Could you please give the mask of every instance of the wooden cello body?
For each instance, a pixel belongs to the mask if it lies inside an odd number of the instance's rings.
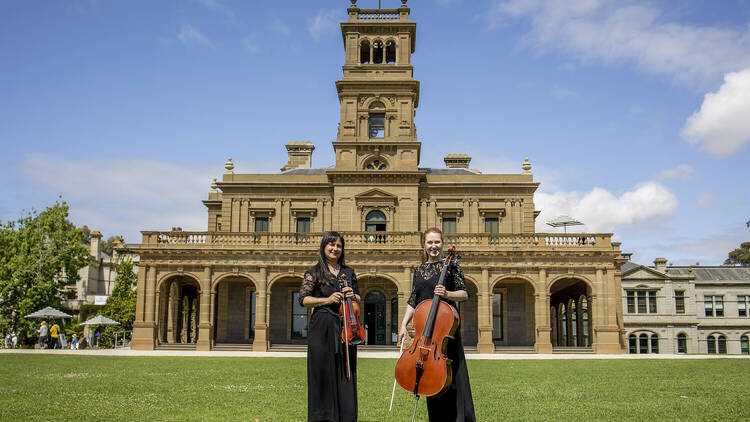
[[[459,314],[454,307],[441,300],[438,295],[434,295],[432,300],[428,299],[421,302],[414,311],[415,340],[409,348],[404,350],[396,365],[395,374],[397,383],[405,390],[418,396],[432,397],[439,394],[452,384],[452,374],[451,361],[446,355],[448,342],[452,340],[460,321]],[[455,255],[455,250],[451,248],[448,255],[445,259],[438,285],[443,285],[448,268]]]

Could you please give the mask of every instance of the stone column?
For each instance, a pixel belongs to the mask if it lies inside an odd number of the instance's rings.
[[[211,291],[212,277],[212,268],[207,265],[204,269],[200,282],[201,288],[199,302],[199,311],[198,338],[196,345],[196,350],[211,350],[213,340],[212,336],[213,332],[212,328],[214,322],[210,311],[212,299]]]
[[[535,304],[535,330],[536,332],[535,347],[537,353],[552,353],[551,333],[550,296],[546,290],[546,281],[547,277],[545,269],[539,269],[539,279],[536,285]]]
[[[268,326],[266,309],[267,299],[267,268],[261,266],[256,288],[256,304],[255,327],[255,334],[253,346],[253,351],[267,351],[269,347],[268,338]]]
[[[145,296],[146,288],[146,272],[147,270],[145,266],[138,264],[137,293],[136,312],[134,326],[140,323],[144,322],[144,315],[146,295]]]
[[[477,349],[479,353],[494,353],[495,349],[492,337],[492,293],[489,284],[489,268],[482,268],[482,278],[478,290],[478,340]]]
[[[139,269],[139,285],[143,283],[144,287],[141,291],[143,307],[142,320],[134,323],[132,347],[137,350],[154,350],[156,342],[156,325],[154,312],[155,304],[156,274],[156,267],[144,266]],[[145,272],[145,281],[141,282],[141,272]]]

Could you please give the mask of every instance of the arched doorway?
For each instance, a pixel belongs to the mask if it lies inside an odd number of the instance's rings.
[[[367,345],[395,345],[397,341],[398,329],[402,315],[399,315],[398,302],[398,286],[391,280],[382,276],[366,274],[358,276],[358,286],[362,300],[360,314],[360,323],[367,328]]]
[[[366,295],[364,301],[364,324],[367,329],[367,344],[386,345],[386,300],[385,296],[381,291],[373,290]]]
[[[592,314],[590,309],[591,297],[590,289],[587,283],[579,279],[571,277],[557,280],[550,287],[550,302],[551,306],[550,323],[553,328],[550,337],[553,347],[592,347]]]
[[[214,339],[215,343],[244,344],[251,344],[254,338],[255,316],[255,284],[247,278],[240,276],[231,276],[222,279],[214,286]]]
[[[160,343],[175,344],[196,344],[198,337],[198,332],[200,301],[200,288],[198,282],[190,276],[174,276],[163,282],[159,290],[159,313],[158,317],[159,325],[158,339]]]
[[[272,282],[270,289],[270,298],[268,302],[269,340],[270,344],[307,344],[308,325],[310,310],[299,304],[299,291],[302,279],[297,276],[286,276]]]
[[[515,278],[501,279],[492,287],[492,305],[493,341],[496,347],[511,346],[533,346],[535,342],[535,305],[534,288],[527,280]]]

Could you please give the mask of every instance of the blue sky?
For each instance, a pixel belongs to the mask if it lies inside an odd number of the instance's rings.
[[[584,232],[612,232],[637,262],[649,263],[658,256],[677,264],[720,264],[730,250],[749,238],[750,203],[747,171],[750,149],[750,1],[470,0],[409,1],[418,32],[413,63],[422,90],[416,121],[423,146],[421,167],[442,167],[445,153],[467,153],[474,157],[471,166],[487,173],[519,173],[525,156],[530,158],[535,179],[542,183],[536,197],[537,231],[556,231],[543,223],[565,213],[584,221]],[[28,209],[49,206],[60,195],[71,204],[71,220],[109,235],[124,234],[128,242],[139,242],[139,230],[167,230],[174,226],[205,231],[207,214],[200,200],[206,199],[211,179],[220,176],[229,155],[240,173],[277,172],[286,162],[285,142],[307,139],[315,144],[314,167],[333,165],[332,146],[340,113],[334,82],[342,77],[343,49],[338,22],[345,20],[348,1],[253,1],[225,0],[121,1],[71,0],[33,2],[0,0],[0,206],[0,220],[15,219]],[[377,7],[377,0],[359,0],[359,7]],[[383,8],[399,6],[399,0],[382,0]]]

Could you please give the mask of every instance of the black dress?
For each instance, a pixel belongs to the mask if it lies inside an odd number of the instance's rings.
[[[325,421],[344,422],[357,421],[357,410],[356,347],[349,346],[349,355],[351,378],[347,380],[344,345],[341,340],[341,320],[337,304],[315,307],[309,322],[307,367],[308,383],[308,421]],[[325,298],[338,291],[339,276],[327,280],[314,280],[312,267],[305,274],[300,290],[299,300],[301,304],[305,297]],[[358,296],[359,292],[356,277],[353,269],[345,266],[341,268],[339,274],[346,274],[349,284]]]
[[[430,421],[450,421],[463,422],[476,421],[468,374],[460,332],[460,324],[454,336],[454,340],[449,341],[446,355],[452,360],[453,382],[447,390],[440,395],[426,398],[428,413]],[[432,263],[423,263],[414,270],[412,290],[408,303],[412,308],[416,308],[419,303],[425,300],[433,298],[435,286],[439,280],[442,267],[442,260]],[[450,267],[444,283],[446,290],[452,291],[466,290],[463,272],[457,264]],[[446,300],[447,303],[459,309],[454,301]]]

